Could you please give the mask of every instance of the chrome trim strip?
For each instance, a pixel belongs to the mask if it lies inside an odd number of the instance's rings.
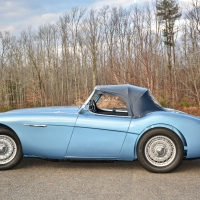
[[[40,125],[36,124],[24,124],[24,126],[37,127],[43,127],[43,128],[48,126],[46,125],[44,125],[40,124],[42,125],[38,124]]]

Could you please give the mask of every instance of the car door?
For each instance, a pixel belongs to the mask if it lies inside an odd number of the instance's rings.
[[[70,142],[67,152],[66,157],[70,158],[101,159],[116,159],[118,158],[130,124],[131,117],[125,116],[120,116],[104,114],[94,113],[89,110],[85,110],[83,113],[79,114]]]
[[[76,120],[78,115],[76,114],[70,114],[66,115],[65,113],[53,113],[49,114],[49,112],[38,115],[26,115],[23,117],[23,121],[19,118],[17,123],[12,123],[12,128],[17,132],[22,144],[23,151],[24,155],[29,156],[36,156],[48,158],[53,158],[64,159],[66,154],[67,148],[69,144]]]

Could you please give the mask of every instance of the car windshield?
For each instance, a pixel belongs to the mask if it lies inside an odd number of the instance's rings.
[[[97,102],[98,102],[99,99],[101,95],[100,95],[96,93],[95,92],[88,103],[89,104],[94,101]]]

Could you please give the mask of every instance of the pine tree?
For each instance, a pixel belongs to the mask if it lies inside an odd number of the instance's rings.
[[[176,20],[180,18],[181,17],[181,13],[179,12],[179,8],[178,4],[176,0],[157,0],[156,4],[157,14],[158,17],[161,24],[163,24],[164,28],[163,30],[164,44],[165,44],[167,48],[168,64],[167,66],[169,70],[169,89],[168,93],[169,95],[169,100],[170,98],[173,103],[173,95],[172,84],[173,86],[172,79],[172,49],[173,51],[173,56],[174,66],[175,64],[175,55],[174,44],[175,46],[174,39],[174,27]]]
[[[168,67],[171,71],[172,65],[172,48],[175,44],[174,43],[174,29],[175,21],[181,17],[181,13],[179,12],[179,8],[178,4],[176,0],[158,0],[156,4],[157,14],[160,20],[160,23],[162,23],[164,27],[163,31],[164,43],[167,47],[168,61]]]

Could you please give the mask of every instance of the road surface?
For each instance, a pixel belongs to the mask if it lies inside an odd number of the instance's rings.
[[[5,200],[30,200],[34,199],[41,200],[47,200],[45,199],[56,200],[94,200],[142,200],[153,199],[151,200],[174,199],[180,200],[183,199],[193,199],[197,200],[200,199],[200,159],[194,160],[184,160],[182,164],[177,170],[172,173],[166,174],[154,174],[147,171],[141,167],[138,161],[128,162],[65,162],[55,162],[34,158],[24,158],[18,166],[12,170],[4,171],[0,171],[0,199]]]

